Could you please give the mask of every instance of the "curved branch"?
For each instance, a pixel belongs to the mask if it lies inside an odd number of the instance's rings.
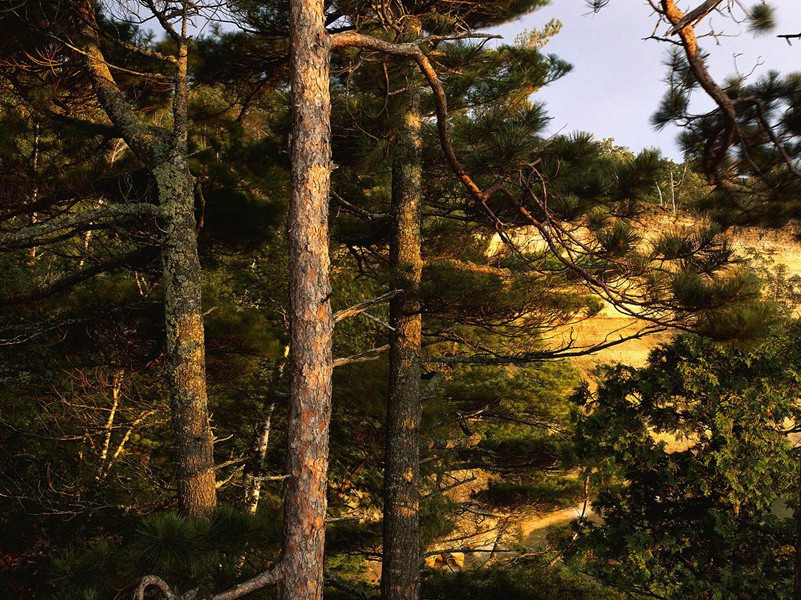
[[[133,600],[145,600],[145,592],[150,588],[157,588],[166,600],[236,600],[277,582],[281,573],[280,562],[269,569],[225,591],[207,596],[199,596],[197,590],[191,590],[183,594],[178,594],[160,577],[152,575],[142,577],[134,589]]]
[[[115,81],[99,45],[97,34],[97,27],[94,3],[92,0],[81,0],[77,13],[81,38],[80,45],[87,71],[101,105],[121,136],[143,163],[150,165],[160,162],[166,155],[166,139],[145,123],[135,114],[124,94]]]

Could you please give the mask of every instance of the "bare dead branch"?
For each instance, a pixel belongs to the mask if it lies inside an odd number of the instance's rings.
[[[368,350],[362,353],[345,357],[334,359],[334,368],[347,365],[377,360],[383,352],[386,352],[389,348],[389,344]]]
[[[357,315],[374,306],[384,304],[402,292],[402,290],[391,290],[372,299],[361,302],[336,312],[333,318],[334,324],[351,317]]]

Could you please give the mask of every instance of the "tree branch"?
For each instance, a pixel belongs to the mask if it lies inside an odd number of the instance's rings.
[[[465,438],[438,440],[429,439],[423,440],[421,447],[427,450],[441,450],[462,449],[466,449],[474,447],[480,444],[483,438],[480,434],[475,433]]]
[[[381,295],[369,300],[361,302],[349,307],[336,312],[333,317],[333,322],[335,324],[343,320],[357,315],[374,306],[386,303],[391,299],[402,293],[402,290],[392,290]]]
[[[362,353],[341,358],[334,359],[334,368],[347,365],[377,360],[381,354],[389,349],[389,344],[368,350]]]
[[[163,580],[157,576],[149,575],[141,578],[134,590],[133,600],[145,600],[145,593],[150,588],[157,588],[163,595],[166,600],[235,600],[277,582],[281,574],[281,563],[279,562],[269,569],[252,578],[225,591],[207,596],[198,596],[197,590],[191,590],[183,594],[178,594]]]
[[[673,27],[668,31],[668,35],[674,35],[686,26],[694,23],[702,19],[719,5],[724,0],[707,0],[696,8],[687,13],[675,23]]]
[[[155,129],[142,122],[129,105],[128,100],[116,83],[99,46],[97,35],[97,27],[94,2],[90,0],[81,0],[77,14],[79,21],[81,40],[81,50],[84,54],[84,60],[89,76],[101,105],[121,136],[137,156],[144,164],[151,165],[158,163],[165,157],[167,148],[166,137],[159,135]]]
[[[41,238],[48,235],[57,233],[65,229],[71,229],[68,236],[102,222],[112,223],[127,218],[148,216],[157,217],[162,215],[162,210],[156,205],[149,203],[134,203],[128,204],[110,205],[95,209],[62,216],[43,223],[29,226],[13,232],[0,232],[0,247],[10,247],[23,248],[32,245],[39,245],[53,241]],[[65,235],[58,235],[56,239],[63,239]]]
[[[46,285],[9,298],[0,298],[0,306],[5,307],[44,299],[104,272],[111,271],[123,266],[148,260],[154,258],[158,254],[154,248],[141,248],[121,256],[98,263],[61,278]]]

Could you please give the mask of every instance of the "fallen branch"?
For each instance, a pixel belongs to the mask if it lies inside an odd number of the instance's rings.
[[[151,588],[157,588],[166,600],[236,600],[269,585],[276,583],[280,575],[281,562],[271,568],[248,580],[237,585],[226,591],[208,596],[198,596],[198,590],[191,590],[183,594],[177,594],[162,578],[152,575],[142,577],[134,589],[133,600],[145,600],[145,593]]]

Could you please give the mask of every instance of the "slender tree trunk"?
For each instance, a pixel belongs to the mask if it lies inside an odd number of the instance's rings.
[[[77,6],[85,64],[99,102],[122,138],[143,164],[147,165],[156,182],[159,202],[164,212],[165,227],[162,246],[162,255],[166,340],[166,378],[171,407],[179,512],[188,516],[205,516],[216,507],[216,489],[213,452],[213,437],[209,421],[205,373],[204,331],[201,304],[201,273],[198,254],[194,208],[194,180],[187,166],[187,84],[188,40],[186,10],[178,36],[173,107],[173,125],[169,135],[163,134],[140,119],[115,81],[98,43],[95,4],[90,0],[82,0]]]
[[[33,187],[31,195],[32,201],[35,206],[39,198],[39,179],[38,175],[39,165],[40,146],[39,123],[35,121],[34,128],[33,150],[31,164],[31,176]],[[36,246],[32,246],[29,251],[32,265],[37,257],[37,250]],[[34,210],[31,215],[31,225],[36,224],[37,220],[37,214]]]
[[[419,292],[422,270],[420,220],[421,154],[421,119],[419,109],[419,93],[412,85],[416,78],[410,77],[410,92],[404,93],[396,152],[392,168],[392,230],[390,242],[390,254],[393,273],[393,287],[404,291],[390,301],[390,325],[395,329],[390,332],[390,376],[385,435],[386,442],[385,453],[383,531],[382,592],[383,600],[417,600],[420,594],[419,511],[419,432],[421,417],[420,381],[421,377],[421,322]]]
[[[323,569],[327,480],[333,361],[332,345],[333,323],[330,300],[328,220],[328,209],[331,163],[330,136],[330,42],[325,29],[323,0],[290,0],[290,13],[292,112],[291,171],[291,195],[288,220],[290,309],[290,408],[288,426],[288,478],[285,486],[283,563],[278,585],[280,600],[321,600],[323,593]]]
[[[167,352],[167,380],[171,409],[179,509],[180,514],[194,517],[208,515],[216,507],[216,490],[213,449],[213,437],[209,417],[205,373],[204,329],[201,302],[201,273],[198,255],[194,209],[193,183],[185,164],[177,160],[154,169],[162,205],[167,210],[165,240],[162,252]]]
[[[122,386],[123,371],[119,370],[114,373],[112,381],[112,403],[104,430],[104,436],[99,458],[97,471],[95,479],[99,480],[102,476],[105,470],[113,432],[115,417],[119,404]]]
[[[798,495],[799,505],[795,513],[796,523],[795,559],[794,572],[794,583],[793,600],[801,600],[801,456],[799,456],[798,463],[799,474],[798,485]]]
[[[271,419],[275,407],[275,403],[270,403],[265,412],[260,430],[258,431],[254,442],[252,451],[251,462],[245,474],[245,495],[244,500],[246,511],[250,514],[256,514],[258,506],[264,473],[264,465],[268,446],[271,427]]]
[[[179,512],[190,517],[206,516],[216,508],[216,486],[214,466],[214,443],[209,416],[206,383],[204,330],[201,297],[201,269],[198,255],[195,207],[194,180],[187,166],[187,43],[183,41],[179,44],[175,91],[173,102],[173,127],[168,160],[153,168],[161,204],[165,211],[166,228],[162,253],[165,305],[167,361],[167,378],[170,400],[176,462]],[[181,40],[187,40],[184,22]]]

